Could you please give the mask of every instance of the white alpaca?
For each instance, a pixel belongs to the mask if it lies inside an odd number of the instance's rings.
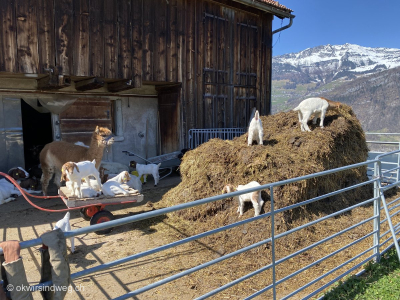
[[[320,119],[320,128],[324,128],[323,124],[326,113],[327,110],[336,109],[340,108],[341,103],[329,100],[325,98],[321,97],[314,97],[312,98],[308,98],[302,101],[297,107],[292,110],[294,111],[298,111],[299,120],[301,128],[301,131],[311,131],[307,124],[308,119],[310,118],[312,114],[316,114],[315,115],[312,122],[316,124],[318,116]]]
[[[128,172],[126,171],[121,172],[121,173],[105,182],[102,187],[103,194],[107,196],[114,196],[117,194],[122,194],[128,197],[129,193],[129,192],[124,189],[122,185],[130,180],[130,176]]]
[[[59,228],[64,232],[69,231],[71,231],[70,220],[70,212],[67,212],[63,219],[59,220],[54,227],[53,230],[55,230]],[[74,237],[72,237],[70,238],[71,248],[71,253],[74,253]]]
[[[144,184],[146,183],[147,179],[147,175],[152,175],[154,179],[154,186],[158,186],[157,185],[159,181],[159,170],[161,163],[157,164],[149,164],[145,165],[143,164],[139,164],[133,161],[131,162],[131,166],[136,168],[136,170],[138,173],[138,178],[141,178],[142,174],[144,179]]]
[[[251,192],[237,196],[234,197],[237,198],[239,205],[237,212],[242,216],[243,215],[244,203],[247,202],[252,202],[255,212],[255,216],[258,216],[260,214],[261,208],[264,202],[261,197],[261,191],[254,191],[256,192]],[[236,189],[238,191],[260,186],[259,182],[253,181],[245,185],[239,185]],[[230,193],[234,191],[235,189],[232,185],[229,184],[224,187],[223,192],[224,193]]]
[[[89,176],[94,176],[96,179],[99,186],[101,186],[99,171],[97,170],[95,165],[97,161],[93,160],[92,162],[88,161],[84,161],[76,163],[70,162],[65,163],[62,167],[62,174],[61,181],[70,181],[72,189],[72,195],[82,199],[81,184],[83,178],[87,183],[90,188],[90,181]]]
[[[263,143],[263,129],[261,119],[260,119],[258,110],[256,110],[253,118],[250,123],[248,133],[248,146],[251,146],[254,140],[260,145],[264,144]]]

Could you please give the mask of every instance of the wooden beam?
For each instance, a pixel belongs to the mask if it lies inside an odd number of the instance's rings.
[[[105,83],[104,80],[98,79],[100,78],[94,77],[96,78],[92,78],[84,80],[79,81],[75,81],[75,89],[78,91],[84,91],[96,89],[103,87]]]
[[[111,83],[108,83],[107,86],[108,91],[113,93],[122,91],[134,88],[136,87],[133,84],[132,80],[126,80],[124,81],[119,81]]]
[[[48,76],[44,77],[37,80],[37,89],[40,90],[48,90],[59,89],[63,88],[68,87],[71,85],[71,80],[70,76],[62,75],[55,75],[51,74]]]

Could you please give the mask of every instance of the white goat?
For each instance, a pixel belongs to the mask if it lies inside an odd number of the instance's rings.
[[[234,197],[238,199],[239,206],[237,211],[240,215],[241,216],[243,215],[244,203],[247,202],[252,202],[255,212],[255,216],[259,216],[263,203],[264,205],[264,202],[261,197],[261,191],[254,191],[256,192],[251,192],[237,196]],[[259,182],[253,181],[245,185],[238,185],[236,189],[237,191],[248,189],[254,187],[260,186]],[[224,187],[223,192],[224,193],[230,193],[234,191],[235,189],[231,184],[229,184]]]
[[[134,161],[130,161],[130,166],[135,168],[138,173],[138,179],[139,177],[140,179],[143,174],[144,182],[143,184],[145,184],[147,180],[147,175],[152,175],[154,179],[154,186],[158,186],[157,185],[159,181],[159,170],[161,163],[157,164],[149,164],[145,165],[143,164],[139,164]]]
[[[62,167],[62,172],[61,181],[65,180],[66,182],[67,180],[71,181],[72,193],[73,196],[77,196],[78,198],[82,198],[81,186],[81,182],[84,178],[90,188],[90,181],[89,176],[94,176],[96,179],[99,186],[101,187],[100,176],[98,171],[95,165],[96,163],[94,159],[92,162],[88,161],[84,161],[76,163],[70,162],[65,163]],[[75,173],[74,168],[76,171]]]
[[[91,186],[90,188],[86,182],[86,181],[81,183],[81,190],[82,198],[90,198],[97,197],[101,195],[101,188],[100,190],[96,188],[100,188],[98,185],[96,180],[94,180],[90,179],[90,182]],[[72,183],[71,181],[67,181],[66,184],[67,188],[74,194],[77,194],[77,190],[75,193],[73,190]]]
[[[53,230],[55,230],[59,228],[64,232],[69,231],[71,231],[70,220],[70,212],[67,212],[63,219],[59,220],[54,227]],[[74,253],[75,248],[74,247],[74,237],[72,237],[70,238],[71,248],[71,253]]]
[[[131,188],[138,191],[140,194],[142,190],[142,183],[139,177],[138,177],[134,175],[130,175],[130,180],[125,184],[127,185]]]
[[[122,194],[128,197],[129,193],[129,192],[124,189],[122,185],[130,180],[130,176],[128,172],[126,171],[122,171],[121,173],[105,182],[103,185],[102,190],[104,195],[109,196],[114,196],[117,194]]]
[[[306,123],[312,114],[315,114],[312,123],[316,124],[318,116],[320,119],[320,127],[323,128],[323,124],[325,116],[327,110],[336,109],[337,111],[340,107],[341,103],[339,102],[332,101],[322,97],[315,97],[311,98],[308,98],[302,101],[297,107],[292,110],[294,111],[298,111],[299,120],[301,128],[301,131],[306,131],[310,132],[311,131]]]
[[[6,203],[7,203],[16,199],[17,198],[12,196],[17,196],[21,195],[21,192],[15,188],[14,184],[11,183],[5,179],[1,179],[0,182],[0,205]]]
[[[263,129],[261,119],[260,119],[258,110],[256,110],[253,118],[250,123],[248,133],[248,146],[251,146],[254,139],[259,145],[263,145]]]

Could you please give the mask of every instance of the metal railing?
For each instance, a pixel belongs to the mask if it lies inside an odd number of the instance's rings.
[[[190,129],[188,133],[188,148],[193,149],[213,138],[219,138],[225,140],[231,140],[235,137],[241,136],[246,132],[246,128],[212,128],[210,129]]]
[[[400,139],[400,133],[384,133],[366,132],[365,134],[370,137],[377,137],[385,140],[367,140],[367,143],[371,149],[370,149],[368,157],[369,161],[373,159],[377,156],[391,151],[400,150],[400,141],[389,141],[390,137],[396,137],[396,139]],[[393,154],[393,155],[385,157],[382,163],[382,168],[386,175],[384,179],[388,183],[400,180],[400,170],[393,170],[390,172],[385,172],[394,167],[400,163],[400,154],[398,153]],[[374,165],[370,164],[367,169],[367,174],[370,178],[373,174],[374,170]]]
[[[383,154],[372,160],[343,167],[263,185],[245,190],[215,196],[148,212],[82,228],[64,233],[65,238],[80,235],[147,219],[173,212],[194,207],[250,192],[264,190],[269,190],[271,207],[270,211],[255,217],[242,220],[167,244],[77,272],[71,275],[72,280],[113,267],[190,242],[248,223],[267,218],[270,222],[271,234],[264,239],[217,258],[169,276],[115,298],[116,299],[125,299],[136,296],[188,275],[264,245],[268,244],[271,252],[271,262],[241,277],[235,279],[213,290],[205,292],[196,299],[205,299],[215,295],[235,285],[266,271],[272,274],[270,284],[259,290],[247,295],[241,295],[247,299],[251,299],[268,292],[272,293],[273,299],[277,299],[277,289],[293,277],[317,265],[354,246],[360,249],[358,254],[343,262],[338,262],[334,268],[328,270],[308,282],[304,281],[301,287],[288,293],[278,299],[287,299],[300,293],[309,288],[315,289],[301,298],[308,299],[317,295],[324,291],[334,283],[353,272],[359,271],[366,262],[373,260],[379,261],[381,255],[394,245],[400,254],[396,237],[400,230],[400,223],[393,225],[391,218],[400,213],[400,197],[387,204],[384,194],[388,189],[397,188],[399,181],[386,185],[382,181],[387,172],[399,169],[399,165],[390,170],[384,171],[381,166],[384,158],[391,155],[400,153],[400,149],[392,152]],[[368,166],[374,164],[374,176],[362,182],[281,208],[275,208],[274,203],[280,201],[274,194],[275,190],[283,186],[301,181],[325,176]],[[361,187],[370,188],[374,191],[372,198],[362,200],[351,206],[282,232],[275,232],[275,220],[277,215],[313,203],[356,189]],[[321,222],[352,212],[357,208],[363,207],[373,203],[373,212],[357,223],[332,234],[301,249],[297,249],[284,257],[276,258],[276,242],[283,238],[315,225],[322,226]],[[276,271],[278,266],[318,246],[327,245],[327,249],[331,249],[329,242],[369,222],[373,223],[372,230],[348,244],[325,254],[325,256],[315,260],[284,277],[278,278]],[[41,238],[20,242],[21,247],[24,248],[41,245]],[[45,285],[52,285],[51,281],[33,286],[33,290],[39,290]],[[364,248],[360,246],[361,242],[368,241],[372,240],[370,244]],[[385,232],[381,232],[384,223],[389,225],[390,229]],[[386,218],[381,219],[381,211],[385,211]]]

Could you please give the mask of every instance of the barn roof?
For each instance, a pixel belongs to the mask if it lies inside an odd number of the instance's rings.
[[[271,0],[232,0],[240,3],[271,13],[280,18],[290,18],[294,17],[291,13],[294,11],[281,4],[277,1]]]

